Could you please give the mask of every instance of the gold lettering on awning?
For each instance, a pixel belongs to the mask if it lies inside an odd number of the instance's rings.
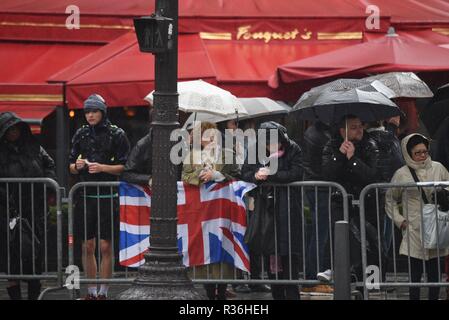
[[[443,35],[449,36],[449,28],[432,28],[432,31]]]
[[[260,31],[262,32],[251,32],[251,25],[243,26],[239,27],[238,26],[236,40],[262,40],[266,43],[268,43],[272,40],[295,40],[298,36],[300,32],[297,28],[290,31],[280,32]],[[305,33],[300,35],[301,38],[305,40],[310,40],[312,33],[306,29],[304,29]]]
[[[363,33],[361,32],[318,32],[317,35],[317,39],[320,40],[359,40],[363,39]]]

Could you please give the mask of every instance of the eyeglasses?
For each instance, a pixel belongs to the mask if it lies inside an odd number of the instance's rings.
[[[417,156],[425,155],[427,156],[429,152],[428,150],[421,150],[414,152],[414,155]]]

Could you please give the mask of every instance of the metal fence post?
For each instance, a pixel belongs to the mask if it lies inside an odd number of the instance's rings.
[[[337,221],[335,224],[335,230],[334,271],[334,300],[351,300],[351,280],[350,269],[349,224],[347,221]]]

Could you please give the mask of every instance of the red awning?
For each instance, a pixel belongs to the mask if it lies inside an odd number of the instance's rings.
[[[100,46],[86,45],[52,44],[38,43],[24,43],[0,42],[0,80],[0,102],[29,102],[50,103],[54,105],[62,103],[62,85],[51,85],[45,82],[49,76],[70,65],[85,56],[96,50]]]
[[[6,104],[0,103],[0,113],[8,111],[16,113],[19,117],[30,125],[33,134],[40,134],[41,130],[42,120],[47,116],[55,109],[55,106],[42,105],[18,104]]]
[[[62,84],[50,84],[46,83],[47,78],[54,73],[72,64],[79,59],[96,50],[99,46],[87,45],[53,44],[49,43],[26,43],[4,42],[0,42],[0,111],[14,111],[32,125],[32,129],[34,133],[39,133],[41,123],[43,118],[53,111],[56,106],[63,104],[63,88]]]
[[[145,106],[149,104],[142,99],[154,88],[154,55],[140,52],[136,37],[133,33],[127,39],[121,38],[122,45],[117,46],[118,50],[112,56],[108,50],[102,50],[105,55],[102,60],[99,55],[93,60],[102,61],[89,67],[86,61],[80,61],[80,65],[86,71],[80,74],[76,64],[53,78],[72,80],[67,83],[67,100],[69,108],[80,108],[87,97],[94,92],[103,96],[109,106]],[[198,35],[180,35],[178,46],[178,80],[204,79],[210,82],[215,82],[215,73],[211,66],[202,42]]]
[[[374,5],[378,6],[382,14],[385,15],[391,16],[391,23],[397,27],[401,25],[404,28],[414,26],[434,26],[437,24],[442,24],[449,25],[449,2],[445,0],[428,0],[424,1],[408,0],[395,1],[387,0],[358,0],[363,4],[367,6],[370,5]]]
[[[137,0],[127,1],[117,0],[103,1],[81,0],[42,0],[37,3],[27,0],[1,0],[0,5],[0,39],[17,40],[51,40],[56,41],[109,42],[126,32],[133,29],[133,23],[132,18],[151,14],[155,9],[154,0]],[[359,33],[365,29],[364,22],[366,18],[365,5],[351,0],[319,0],[311,1],[286,0],[274,2],[269,0],[183,0],[179,2],[179,29],[181,33],[216,32],[235,32],[239,26],[257,23],[261,21],[267,22],[271,26],[288,23],[297,28],[304,28],[312,24],[316,24],[334,32],[349,32],[345,29],[341,29],[341,23],[345,20],[345,26],[350,29],[358,28]],[[81,16],[79,29],[67,29],[65,24],[69,14],[65,13],[67,7],[75,5],[79,8]],[[323,31],[319,28],[313,32]]]
[[[0,42],[0,83],[45,83],[48,77],[59,71],[98,49],[101,46],[95,45],[65,44],[35,43]]]
[[[281,83],[290,83],[313,79],[324,79],[332,77],[354,76],[395,71],[411,71],[416,72],[445,71],[449,70],[449,50],[431,44],[415,41],[398,36],[386,36],[379,39],[337,50],[327,53],[289,63],[278,67],[276,73],[270,80],[270,85],[276,87]]]
[[[430,29],[409,29],[405,30],[396,30],[396,33],[400,36],[405,39],[409,39],[415,41],[438,45],[444,45],[449,44],[449,33],[446,35],[437,31]],[[383,38],[385,34],[379,33],[365,33],[364,37],[365,41],[370,41],[378,39]]]
[[[244,43],[236,41],[205,41],[207,52],[216,73],[217,82],[220,87],[230,91],[237,96],[242,97],[248,97],[265,96],[275,98],[280,98],[268,85],[268,80],[273,71],[278,66],[289,62],[346,47],[359,42],[346,40],[332,41],[317,41],[309,43],[289,42],[286,41],[280,42],[273,41],[268,44],[259,42],[250,42]]]

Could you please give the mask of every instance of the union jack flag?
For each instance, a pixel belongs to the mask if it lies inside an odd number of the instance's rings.
[[[242,270],[249,272],[249,257],[247,247],[243,240],[246,229],[246,210],[243,198],[244,194],[257,186],[253,184],[234,180],[220,183],[210,182],[199,187],[180,182],[178,182],[177,206],[178,218],[178,246],[183,258],[183,265],[188,266],[196,266],[222,262],[226,262]],[[120,265],[136,268],[144,263],[144,253],[148,250],[150,229],[151,192],[149,188],[121,182],[119,187],[120,203]]]

